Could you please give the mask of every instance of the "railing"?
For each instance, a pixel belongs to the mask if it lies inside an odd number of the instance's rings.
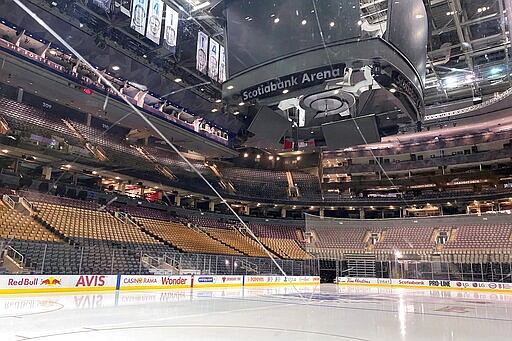
[[[90,246],[73,246],[62,243],[57,243],[23,242],[12,240],[12,247],[7,247],[9,256],[32,273],[43,274],[92,274],[100,272],[107,274],[137,274],[141,275],[155,273],[163,274],[178,273],[191,273],[219,275],[249,275],[253,274],[272,275],[281,275],[279,268],[268,258],[207,254],[170,252],[164,253],[158,253],[145,250],[134,250],[114,248],[110,245],[108,249]],[[277,259],[279,265],[289,276],[309,276],[318,275],[317,260],[287,260]]]
[[[430,280],[441,280],[462,281],[485,282],[512,283],[512,262],[485,262],[471,263],[459,262],[413,261],[396,259],[395,261],[375,261],[375,277],[380,278],[396,278]],[[339,276],[345,276],[350,269],[347,261],[341,261],[339,268]]]
[[[15,249],[9,245],[7,245],[6,250],[6,254],[21,268],[25,266],[25,259],[24,255],[19,252]]]
[[[34,214],[35,210],[33,204],[28,201],[28,200],[23,197],[20,197],[20,201],[23,206],[29,211],[31,215]]]
[[[12,209],[14,209],[15,205],[15,203],[14,201],[9,195],[5,194],[2,197],[3,201]]]
[[[502,149],[504,150],[487,151],[466,155],[449,155],[421,160],[411,161],[405,161],[397,163],[381,163],[382,168],[386,171],[401,171],[425,168],[436,168],[440,166],[460,165],[462,164],[477,163],[496,160],[499,159],[510,159],[512,152],[510,149]],[[353,173],[369,172],[373,173],[381,170],[379,165],[375,164],[353,164],[351,165],[327,168],[324,169],[324,174]]]

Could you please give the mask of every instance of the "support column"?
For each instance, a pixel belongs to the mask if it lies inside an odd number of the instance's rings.
[[[361,219],[365,219],[365,213],[364,208],[360,208],[359,211],[360,220]]]
[[[282,207],[281,210],[281,216],[282,218],[286,218],[286,216],[287,212],[285,207]]]
[[[91,125],[92,115],[91,113],[87,113],[86,120],[86,124],[89,128]]]
[[[324,218],[324,213],[325,209],[324,208],[320,208],[319,211],[319,216],[320,218]]]
[[[176,206],[181,206],[181,196],[178,194],[176,194],[174,198],[174,203],[175,201]]]
[[[209,203],[209,210],[210,212],[214,212],[215,210],[215,202],[212,200],[210,200]]]
[[[247,205],[245,206],[244,207],[244,214],[246,215],[250,215],[250,207],[251,206]]]
[[[119,183],[118,190],[119,190],[121,194],[125,194],[125,186],[127,186],[123,183]]]

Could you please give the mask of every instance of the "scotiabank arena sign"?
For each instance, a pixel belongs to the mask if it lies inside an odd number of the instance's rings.
[[[83,291],[112,290],[116,289],[117,275],[27,275],[6,275],[0,277],[0,293],[47,292]]]

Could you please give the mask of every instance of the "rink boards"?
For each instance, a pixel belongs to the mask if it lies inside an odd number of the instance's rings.
[[[461,290],[482,291],[495,292],[512,293],[512,283],[490,282],[458,281],[448,280],[431,280],[409,279],[370,278],[346,277],[338,277],[337,280],[338,285],[353,286],[362,286],[381,287],[400,288],[423,289],[436,289]]]
[[[202,288],[256,286],[280,286],[303,285],[320,285],[320,277],[310,276],[271,276],[201,275],[197,276],[189,275],[157,276],[133,275],[1,275],[0,280],[0,294],[31,293],[66,292],[89,291],[143,290],[158,290],[192,288]]]

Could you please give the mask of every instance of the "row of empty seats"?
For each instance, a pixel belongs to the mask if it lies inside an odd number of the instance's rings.
[[[241,255],[241,253],[230,247],[218,241],[211,238],[206,234],[197,230],[188,227],[180,223],[167,221],[156,220],[144,218],[136,218],[142,225],[148,231],[180,249],[187,252],[210,253],[220,254]]]

